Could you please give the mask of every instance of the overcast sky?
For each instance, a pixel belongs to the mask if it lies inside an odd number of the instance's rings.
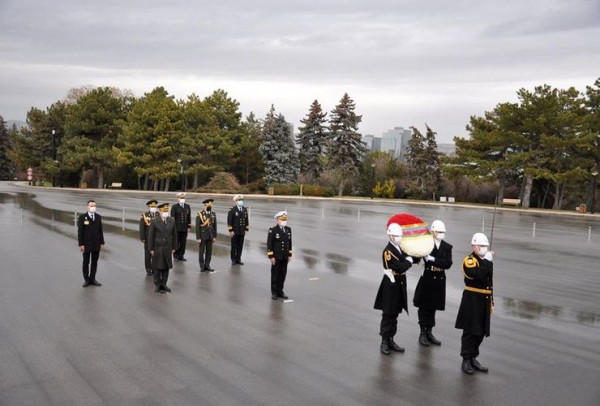
[[[359,132],[379,136],[390,128],[428,125],[438,132],[438,142],[451,142],[455,135],[466,136],[465,127],[471,115],[481,115],[501,102],[516,101],[516,90],[546,84],[561,88],[573,86],[582,91],[600,76],[600,0],[229,0],[204,1],[200,0],[0,0],[0,114],[7,120],[24,120],[31,106],[44,109],[56,101],[64,99],[69,89],[86,85],[118,87],[131,90],[138,97],[160,85],[178,99],[194,93],[204,98],[220,87],[239,102],[244,117],[252,111],[262,119],[272,104],[297,128],[316,98],[329,113],[346,91],[356,103],[356,113],[363,116]]]

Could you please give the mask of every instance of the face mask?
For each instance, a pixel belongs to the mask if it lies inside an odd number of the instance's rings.
[[[287,226],[287,221],[280,221],[280,226],[283,227]]]
[[[244,204],[243,200],[239,200],[238,202],[237,200],[237,206],[242,207]]]
[[[479,252],[480,257],[481,256],[485,256],[485,255],[488,251],[488,247],[486,246],[481,246],[478,248]]]
[[[179,203],[184,204],[185,203],[185,199],[179,199]]]
[[[90,213],[95,213],[97,208],[95,206],[93,207],[89,207],[88,210]]]
[[[403,236],[391,236],[391,238],[392,242],[398,245],[401,243],[402,237]]]
[[[155,207],[151,207],[150,210],[151,213],[156,213],[158,209]]]
[[[439,241],[440,241],[444,240],[445,236],[445,233],[436,233],[435,239]]]
[[[162,219],[165,219],[169,217],[169,212],[161,212],[160,214]]]

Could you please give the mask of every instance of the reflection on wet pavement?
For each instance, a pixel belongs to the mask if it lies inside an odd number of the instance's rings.
[[[562,308],[557,306],[545,306],[539,303],[531,301],[519,300],[508,298],[503,298],[503,309],[507,315],[523,319],[535,320],[543,318],[558,319],[566,321],[575,321],[581,324],[587,324],[592,325],[600,322],[600,314],[582,311],[576,312],[572,312],[566,311]]]

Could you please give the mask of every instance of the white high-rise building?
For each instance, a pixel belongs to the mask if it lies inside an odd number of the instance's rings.
[[[408,143],[411,138],[412,133],[411,130],[400,127],[394,127],[394,128],[385,132],[381,138],[381,151],[393,153],[392,154],[396,157],[403,161],[405,160],[406,151],[408,146]]]

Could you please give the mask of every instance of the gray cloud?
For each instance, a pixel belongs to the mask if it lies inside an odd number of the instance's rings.
[[[442,142],[462,133],[470,115],[482,113],[513,97],[518,88],[548,83],[554,86],[575,86],[581,89],[599,77],[600,8],[596,0],[472,1],[386,1],[382,0],[276,1],[125,1],[80,2],[75,0],[31,1],[2,0],[0,7],[0,113],[7,119],[22,119],[31,106],[42,108],[64,97],[69,88],[87,84],[110,85],[131,89],[139,95],[161,85],[181,99],[192,92],[205,96],[220,86],[241,102],[245,115],[254,110],[261,117],[274,101],[275,107],[297,126],[315,97],[330,111],[346,90],[355,99],[358,113],[363,115],[362,132],[378,134],[393,126],[409,126],[426,120],[437,131]]]

